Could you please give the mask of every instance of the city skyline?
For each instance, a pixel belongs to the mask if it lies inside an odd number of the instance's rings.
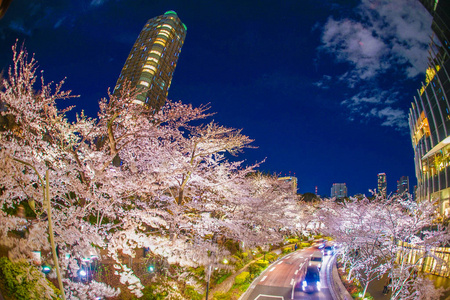
[[[374,176],[385,171],[388,177],[388,193],[396,191],[396,181],[402,176],[409,176],[412,188],[415,184],[413,152],[405,115],[424,76],[427,61],[424,57],[431,32],[431,18],[418,1],[402,0],[393,4],[382,0],[372,7],[369,1],[350,1],[342,3],[306,1],[302,3],[290,2],[274,5],[264,2],[232,2],[225,4],[202,2],[190,5],[180,1],[157,1],[148,6],[136,2],[100,1],[46,5],[17,0],[12,2],[5,16],[0,21],[1,45],[0,69],[6,71],[11,62],[11,47],[17,38],[36,57],[47,81],[58,81],[67,77],[64,88],[82,96],[67,103],[85,111],[90,116],[95,116],[100,98],[105,97],[108,88],[113,89],[122,67],[140,31],[147,20],[173,9],[189,29],[167,98],[199,106],[209,102],[216,121],[227,126],[243,129],[243,133],[255,140],[256,149],[248,149],[238,158],[247,160],[249,164],[266,159],[260,170],[281,175],[294,174],[298,179],[299,193],[314,192],[317,185],[318,195],[327,194],[333,182],[347,182],[349,195],[369,194],[369,189],[377,188]]]

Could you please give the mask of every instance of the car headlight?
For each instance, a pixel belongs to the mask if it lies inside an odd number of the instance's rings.
[[[305,288],[307,285],[307,283],[305,279],[302,283],[302,287]]]
[[[321,288],[321,284],[319,280],[317,283],[317,287],[319,291]]]

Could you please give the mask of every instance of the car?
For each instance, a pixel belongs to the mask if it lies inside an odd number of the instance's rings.
[[[323,259],[323,255],[321,251],[314,251],[309,260],[309,262],[308,266],[314,266],[320,270],[322,263]]]
[[[307,266],[307,268],[304,277],[300,280],[298,284],[303,292],[310,293],[316,292],[320,291],[321,287],[320,276],[320,272],[317,266],[311,265],[313,266]]]
[[[334,246],[330,245],[328,245],[324,247],[323,250],[323,254],[326,255],[331,255],[333,254],[335,249]]]

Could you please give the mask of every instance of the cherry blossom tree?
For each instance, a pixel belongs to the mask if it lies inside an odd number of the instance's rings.
[[[213,252],[215,259],[227,254],[220,241],[224,239],[245,241],[247,245],[257,245],[281,239],[291,220],[298,220],[294,197],[285,183],[274,178],[251,175],[259,164],[244,166],[244,162],[230,159],[253,141],[239,131],[210,122],[205,125],[192,124],[211,116],[206,105],[198,108],[170,100],[160,111],[154,112],[135,102],[136,91],[129,87],[100,101],[98,118],[90,118],[79,112],[73,122],[66,115],[74,107],[58,110],[57,102],[73,97],[70,91],[62,91],[62,84],[45,83],[43,77],[37,75],[37,63],[33,57],[29,60],[26,51],[13,46],[13,64],[2,84],[0,93],[2,124],[0,135],[0,188],[0,224],[1,244],[9,248],[10,259],[32,259],[32,253],[37,250],[58,252],[57,264],[61,266],[65,294],[70,299],[117,295],[121,291],[95,281],[81,282],[78,278],[79,271],[86,267],[85,260],[94,257],[113,260],[117,276],[139,298],[142,294],[143,286],[131,267],[124,262],[119,254],[135,257],[137,248],[147,247],[153,255],[164,257],[170,264],[184,266],[210,265]],[[32,209],[34,217],[25,219],[6,212],[23,202]],[[12,230],[25,232],[25,238],[11,235]],[[55,247],[48,243],[53,234]]]
[[[387,198],[378,196],[371,200],[366,198],[360,199],[351,199],[342,203],[323,202],[322,217],[326,233],[334,237],[341,245],[341,256],[346,266],[350,268],[349,276],[356,278],[364,285],[364,294],[370,282],[385,275],[392,279],[390,286],[392,290],[391,299],[407,299],[411,295],[426,294],[425,289],[432,289],[429,284],[416,284],[417,270],[422,259],[411,261],[407,257],[411,246],[420,247],[426,252],[448,241],[447,229],[437,228],[433,222],[436,217],[436,208],[433,202],[427,201],[416,202],[411,199],[394,195]],[[410,247],[405,247],[406,243]]]

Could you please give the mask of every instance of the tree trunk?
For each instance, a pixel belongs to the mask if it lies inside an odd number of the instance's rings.
[[[180,188],[178,197],[177,202],[178,205],[181,205],[183,203],[184,199],[184,189],[182,188]]]

